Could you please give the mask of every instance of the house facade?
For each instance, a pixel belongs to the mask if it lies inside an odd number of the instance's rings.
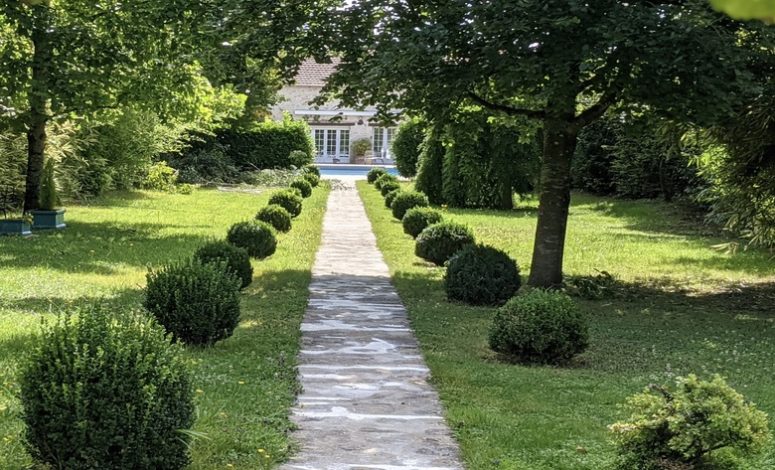
[[[293,84],[283,87],[280,92],[281,100],[272,109],[272,118],[280,121],[286,112],[295,119],[308,121],[316,149],[316,163],[392,164],[393,160],[389,150],[396,128],[382,126],[372,121],[376,113],[374,108],[359,110],[343,108],[334,101],[318,107],[310,104],[320,93],[328,77],[334,72],[337,62],[329,64],[321,64],[309,59],[302,64]],[[365,151],[358,151],[358,147]]]

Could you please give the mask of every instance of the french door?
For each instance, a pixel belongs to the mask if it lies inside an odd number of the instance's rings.
[[[313,136],[317,152],[317,162],[348,163],[350,154],[350,130],[348,129],[325,127],[327,128],[313,128]]]

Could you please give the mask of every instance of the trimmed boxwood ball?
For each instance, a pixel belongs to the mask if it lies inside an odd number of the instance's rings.
[[[452,222],[443,222],[426,227],[416,239],[415,254],[421,258],[440,266],[444,265],[452,256],[465,247],[475,243],[475,237],[469,228],[463,225]],[[394,199],[393,206],[397,203]]]
[[[147,276],[144,306],[168,332],[185,343],[197,345],[209,345],[231,336],[239,321],[240,313],[239,289],[241,282],[234,273],[228,270],[225,263],[212,263],[202,264],[194,259],[183,263],[169,265],[157,271],[150,271]]]
[[[392,204],[392,203],[395,198],[402,190],[399,188],[393,190],[386,194],[384,199],[386,208],[390,208]]]
[[[95,469],[153,469],[176,470],[186,467],[189,462],[189,435],[180,431],[192,428],[194,420],[194,406],[191,374],[181,345],[173,343],[158,324],[144,314],[107,311],[95,306],[65,314],[44,326],[42,334],[33,338],[29,354],[21,367],[19,381],[27,447],[35,460],[51,468],[78,470]]]
[[[269,199],[268,204],[272,205],[273,204],[280,205],[288,211],[292,217],[297,217],[302,212],[303,199],[296,188],[284,190],[275,192]]]
[[[314,173],[303,173],[302,177],[305,180],[314,188],[320,185],[320,177]]]
[[[589,337],[586,320],[572,299],[565,293],[535,289],[511,299],[496,312],[489,335],[490,346],[495,351],[512,356],[523,362],[534,363],[561,363],[584,351],[588,347]]]
[[[194,255],[194,259],[202,263],[221,263],[225,262],[227,269],[237,275],[241,281],[241,288],[245,288],[252,282],[253,270],[248,252],[245,249],[237,247],[225,241],[215,241],[205,244],[197,250]]]
[[[274,229],[281,232],[289,232],[292,226],[292,218],[290,213],[282,206],[274,204],[270,204],[260,209],[256,216],[256,219],[268,223],[273,226]]]
[[[445,279],[445,287],[448,299],[460,301],[474,305],[501,305],[511,298],[517,291],[521,284],[521,280],[518,267],[515,261],[504,252],[492,247],[481,245],[470,245],[465,247],[449,259]]]
[[[383,168],[381,167],[376,167],[371,169],[367,174],[367,183],[371,184],[375,183],[378,178],[389,173]]]
[[[321,174],[320,170],[317,166],[313,165],[308,165],[304,167],[303,166],[302,172],[305,174],[313,174],[320,178]]]
[[[380,190],[381,193],[383,197],[385,196],[392,191],[397,190],[395,189],[400,189],[400,184],[396,181],[388,181],[381,185]]]
[[[391,206],[392,213],[395,218],[401,221],[408,210],[417,207],[427,207],[429,203],[427,196],[423,193],[415,191],[405,191],[395,197]]]
[[[396,182],[399,180],[394,176],[386,173],[379,177],[374,183],[374,185],[377,190],[381,190],[383,184],[385,184],[389,182]]]
[[[303,179],[297,179],[291,182],[289,187],[298,189],[300,191],[303,198],[309,198],[312,194],[312,186],[307,180]]]
[[[236,223],[229,230],[227,236],[228,242],[234,245],[245,249],[252,258],[262,259],[271,256],[275,252],[277,243],[275,232],[271,225],[263,221],[256,220]]]
[[[428,226],[442,222],[443,218],[441,213],[429,207],[416,207],[408,210],[402,219],[403,228],[405,233],[415,238]]]

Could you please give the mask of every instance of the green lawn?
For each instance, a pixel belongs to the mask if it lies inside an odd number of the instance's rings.
[[[486,338],[493,310],[448,303],[443,290],[443,268],[435,268],[413,256],[414,242],[391,216],[378,192],[363,182],[358,186],[395,284],[407,308],[446,410],[447,418],[459,440],[467,466],[472,469],[589,470],[606,468],[615,456],[605,427],[622,416],[617,404],[650,383],[672,381],[675,376],[694,372],[704,376],[721,372],[731,384],[775,418],[775,258],[753,250],[730,254],[712,248],[725,240],[703,232],[700,224],[684,219],[673,206],[651,201],[622,201],[575,195],[572,204],[566,253],[566,273],[585,277],[604,269],[620,279],[622,296],[599,301],[579,301],[591,320],[591,348],[567,368],[510,365],[498,361],[487,345]],[[528,271],[535,226],[535,204],[508,211],[444,210],[445,217],[471,226],[480,241],[505,250],[519,262],[524,276]],[[775,469],[775,448],[747,467],[751,469]]]
[[[259,194],[229,193],[199,189],[191,195],[138,192],[118,194],[96,200],[92,204],[68,207],[66,231],[44,234],[28,239],[0,238],[0,469],[28,468],[31,462],[22,445],[22,426],[15,377],[16,362],[39,327],[41,315],[74,305],[92,302],[107,302],[119,309],[139,308],[148,267],[188,257],[210,237],[224,238],[230,224],[250,218],[267,202],[269,191]],[[205,350],[188,349],[195,372],[197,415],[195,431],[204,435],[193,444],[193,469],[236,468],[267,468],[285,459],[290,451],[288,411],[299,389],[294,370],[300,336],[299,327],[307,301],[310,271],[319,242],[328,187],[321,185],[305,203],[303,212],[295,221],[291,232],[279,235],[277,252],[267,260],[254,262],[255,282],[244,291],[241,323],[233,337]]]

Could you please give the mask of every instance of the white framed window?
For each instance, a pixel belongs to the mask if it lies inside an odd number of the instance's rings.
[[[374,155],[383,158],[391,158],[390,153],[390,149],[396,130],[394,127],[374,127],[373,129],[372,148]]]
[[[350,128],[313,127],[312,131],[317,153],[317,160],[321,162],[349,162],[350,148]]]

